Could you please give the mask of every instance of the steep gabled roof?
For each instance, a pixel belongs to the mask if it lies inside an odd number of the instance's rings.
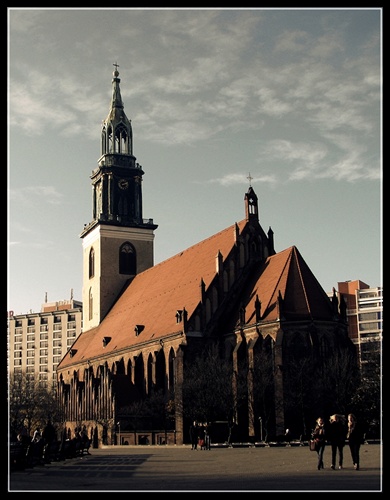
[[[292,246],[268,258],[260,270],[258,279],[246,294],[247,300],[243,302],[246,310],[246,322],[250,323],[255,321],[255,302],[257,296],[261,303],[261,321],[274,321],[279,319],[278,301],[281,296],[281,316],[287,320],[333,320],[333,314],[331,301],[309,268],[296,247]]]
[[[182,325],[177,323],[176,312],[185,308],[189,318],[201,301],[201,280],[208,287],[216,275],[216,262],[219,251],[226,259],[235,244],[235,224],[220,232],[135,276],[99,326],[83,333],[78,337],[72,347],[73,357],[66,355],[57,368],[61,369],[72,364],[119,351],[180,332]],[[251,276],[252,281],[241,295],[241,305],[246,309],[246,324],[255,322],[255,304],[257,297],[261,303],[261,322],[272,322],[279,319],[292,320],[334,320],[331,301],[309,268],[296,247],[293,246],[267,258],[264,264]],[[236,324],[238,312],[230,309],[226,314],[231,317],[226,323]],[[240,234],[244,229],[248,221],[244,220],[237,224]],[[137,325],[142,325],[139,335],[134,332]],[[103,347],[103,338],[108,338],[109,342]]]
[[[83,333],[78,337],[72,347],[74,354],[72,358],[67,354],[57,368],[61,368],[96,357],[152,340],[163,338],[182,329],[176,320],[176,312],[185,308],[189,316],[194,312],[201,299],[201,279],[208,288],[216,273],[216,262],[219,251],[225,260],[235,244],[235,224],[137,275],[123,292],[99,326]],[[239,232],[243,231],[248,221],[245,219],[237,224]],[[145,327],[137,337],[134,330],[137,324]],[[101,340],[106,337],[111,339],[104,348]]]

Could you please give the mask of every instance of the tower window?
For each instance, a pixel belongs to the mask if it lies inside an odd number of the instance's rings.
[[[94,276],[95,258],[95,253],[93,248],[91,248],[89,255],[89,278],[91,278]]]
[[[93,316],[93,298],[92,289],[91,287],[89,291],[88,302],[88,316],[89,320],[92,320]]]
[[[119,261],[119,273],[123,274],[136,275],[136,253],[134,248],[129,242],[125,242],[120,248]]]
[[[248,208],[249,210],[249,214],[257,214],[257,206],[255,202],[251,197],[249,200]]]
[[[131,130],[129,131],[125,124],[121,122],[115,128],[111,125],[106,128],[103,128],[102,133],[102,150],[103,154],[107,153],[131,154]]]
[[[129,136],[128,136],[126,127],[122,124],[121,124],[115,128],[115,152],[122,154],[128,154],[129,152]]]

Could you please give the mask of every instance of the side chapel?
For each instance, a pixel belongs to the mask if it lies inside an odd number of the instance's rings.
[[[286,402],[292,383],[288,366],[292,356],[313,355],[318,361],[334,349],[354,350],[348,337],[346,320],[335,296],[330,300],[294,245],[276,254],[272,228],[265,232],[259,222],[258,198],[250,185],[244,197],[244,219],[154,266],[154,232],[158,226],[150,219],[143,219],[142,202],[142,181],[144,172],[133,154],[133,135],[131,122],[126,116],[121,96],[119,72],[116,64],[112,82],[112,99],[108,115],[101,125],[101,155],[92,176],[93,219],[81,232],[83,255],[83,331],[58,365],[58,400],[64,427],[72,430],[84,426],[96,447],[102,444],[187,443],[190,421],[186,416],[182,390],[192,359],[212,341],[217,343],[221,355],[230,365],[234,381],[239,373],[245,376],[245,403],[232,417],[240,441],[255,440],[264,434],[258,427],[265,416],[253,381],[257,363],[264,363],[264,352],[272,379],[272,408],[267,414],[265,434],[270,438],[283,434],[286,427],[292,428],[295,416]],[[157,389],[171,398],[173,410],[168,428],[156,430],[145,420],[135,425],[126,411],[133,403],[147,398]],[[232,394],[239,390],[235,381]]]

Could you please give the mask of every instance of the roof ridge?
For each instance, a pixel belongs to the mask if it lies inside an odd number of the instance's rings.
[[[308,298],[305,285],[302,274],[301,269],[301,265],[300,261],[298,257],[300,254],[296,247],[294,246],[292,250],[293,255],[294,254],[298,271],[301,284],[303,293],[304,295],[307,308],[310,315],[312,318],[312,312]]]
[[[275,287],[274,287],[272,292],[270,295],[269,302],[266,307],[265,310],[269,308],[273,301],[273,297],[277,294],[277,290],[279,289],[279,284],[289,261],[291,262],[291,256],[294,246],[291,246],[280,252],[268,257],[266,262],[274,257],[278,257],[280,258],[282,253],[288,252],[289,254],[286,260],[281,273],[280,273],[278,278],[275,283]]]
[[[155,264],[141,273],[142,274],[155,268],[163,264],[181,256],[185,253],[187,253],[192,250],[209,241],[218,237],[223,233],[229,230],[234,230],[237,224],[238,228],[242,225],[240,232],[241,233],[245,226],[248,221],[245,219],[243,219],[238,222],[236,222],[228,226],[216,233],[207,237],[200,241],[185,249],[180,251],[164,260],[159,262],[160,263]],[[223,256],[224,258],[227,256]]]

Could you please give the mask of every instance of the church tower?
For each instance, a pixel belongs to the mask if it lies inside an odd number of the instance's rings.
[[[83,249],[83,330],[86,331],[100,324],[128,280],[154,265],[154,231],[158,226],[154,224],[152,219],[143,219],[142,208],[142,179],[144,172],[133,155],[133,136],[131,122],[126,116],[121,96],[118,65],[114,64],[115,68],[112,81],[112,97],[110,109],[107,118],[102,122],[101,139],[101,155],[98,161],[98,166],[92,173],[92,196],[93,208],[92,221],[85,225],[81,234]]]

